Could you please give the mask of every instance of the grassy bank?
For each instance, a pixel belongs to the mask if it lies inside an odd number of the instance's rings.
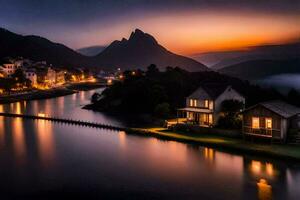
[[[129,130],[129,132],[142,135],[155,137],[161,139],[178,141],[181,142],[197,144],[222,150],[230,151],[234,153],[241,154],[241,153],[253,155],[279,159],[286,160],[291,160],[300,161],[300,146],[295,145],[279,144],[264,144],[254,143],[249,141],[245,141],[241,139],[230,138],[213,135],[197,134],[191,134],[180,132],[174,132],[161,128],[148,128],[146,129],[133,129]]]
[[[75,93],[79,91],[85,91],[98,88],[103,86],[103,84],[97,82],[95,83],[88,82],[86,83],[77,83],[71,84],[57,88],[50,89],[46,90],[35,90],[31,92],[20,94],[10,95],[4,96],[0,96],[0,104],[12,103],[22,101],[36,100],[43,99],[53,98],[67,95]]]

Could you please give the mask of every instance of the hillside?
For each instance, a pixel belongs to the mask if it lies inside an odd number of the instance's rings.
[[[200,62],[204,63],[212,69],[218,70],[225,67],[236,64],[253,60],[284,60],[296,58],[300,58],[300,42],[295,42],[293,43],[282,44],[272,45],[265,45],[250,47],[246,49],[233,51],[210,52],[192,55],[192,59],[193,58]]]
[[[103,51],[106,47],[104,46],[89,46],[91,47],[86,47],[78,49],[76,51],[81,54],[85,56],[93,56],[97,55]]]
[[[256,60],[244,62],[227,67],[221,69],[219,72],[228,75],[236,77],[243,79],[251,80],[255,80],[258,79],[277,74],[298,73],[300,73],[300,57],[299,59],[279,60]]]
[[[15,57],[20,56],[34,60],[39,61],[46,61],[54,65],[61,66],[73,67],[77,67],[85,65],[90,65],[93,63],[91,59],[88,58],[61,44],[54,43],[44,38],[37,36],[24,36],[16,34],[4,29],[0,29],[0,58],[7,57]]]
[[[167,50],[163,47],[150,35],[138,30],[132,33],[129,40],[115,41],[102,52],[95,56],[85,56],[61,44],[52,42],[44,38],[37,36],[24,36],[16,34],[4,29],[0,29],[0,59],[6,57],[17,57],[19,56],[37,61],[47,61],[47,62],[57,66],[74,67],[97,67],[106,70],[113,70],[120,67],[123,70],[137,68],[145,69],[149,64],[156,64],[161,69],[162,69],[168,66],[177,66],[190,71],[201,71],[209,69],[202,64],[192,59],[183,56],[177,55]]]

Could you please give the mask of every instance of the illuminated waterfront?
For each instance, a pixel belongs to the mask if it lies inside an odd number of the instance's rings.
[[[84,197],[91,196],[106,197],[122,199],[135,197],[141,199],[154,199],[158,198],[173,199],[254,199],[264,200],[275,199],[298,199],[300,192],[298,188],[300,181],[300,170],[297,164],[239,155],[217,151],[213,149],[180,143],[172,141],[163,141],[159,139],[128,135],[124,132],[118,132],[56,123],[40,120],[26,120],[19,118],[14,119],[1,117],[0,123],[0,157],[2,182],[1,187],[2,196],[13,195],[20,197],[40,198],[50,194],[53,198],[60,197],[62,193],[67,196]],[[48,115],[114,124],[122,126],[123,122],[107,115],[86,110],[82,110],[81,106],[88,103],[93,91],[87,91],[63,97],[44,100],[8,104],[0,106],[0,111],[8,112],[33,114],[44,113]]]

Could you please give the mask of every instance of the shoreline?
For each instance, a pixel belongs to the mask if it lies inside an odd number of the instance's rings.
[[[164,128],[129,128],[125,131],[129,134],[133,134],[151,137],[164,140],[182,142],[182,143],[191,144],[201,145],[201,146],[213,148],[217,150],[227,151],[233,153],[244,155],[245,154],[253,156],[265,157],[265,158],[282,160],[287,161],[293,161],[300,162],[300,146],[295,145],[283,144],[272,144],[256,143],[245,141],[242,139],[231,138],[214,135],[200,134],[192,134],[176,132],[170,131]]]
[[[6,104],[18,102],[22,101],[26,101],[37,100],[53,98],[57,97],[64,96],[76,93],[80,91],[86,91],[98,88],[105,87],[105,85],[99,82],[92,83],[90,82],[86,82],[82,83],[76,83],[67,85],[60,87],[47,90],[38,90],[23,94],[7,96],[4,96],[0,97],[0,104]]]

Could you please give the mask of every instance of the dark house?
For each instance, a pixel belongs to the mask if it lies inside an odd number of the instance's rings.
[[[270,101],[266,102],[260,103],[247,109],[243,113],[243,133],[247,136],[263,137],[268,138],[284,141],[286,141],[287,135],[289,129],[298,129],[299,125],[300,113],[300,108],[294,106],[281,101]]]

